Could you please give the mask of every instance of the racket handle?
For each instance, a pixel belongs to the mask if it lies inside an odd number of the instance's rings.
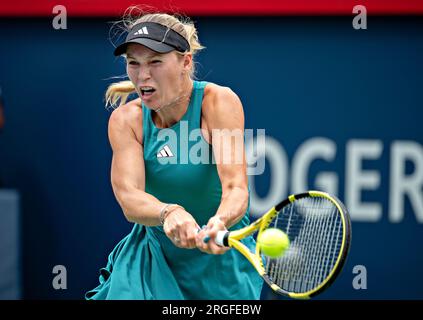
[[[225,245],[225,241],[227,244],[227,235],[230,233],[227,231],[218,231],[218,232],[215,239],[215,243],[220,246],[223,247],[228,245]]]

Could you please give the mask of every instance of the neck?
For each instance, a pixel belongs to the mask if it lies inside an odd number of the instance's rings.
[[[193,87],[193,81],[190,79],[184,83],[180,92],[177,97],[170,102],[166,104],[155,109],[153,114],[153,119],[156,123],[156,126],[162,128],[166,128],[170,127],[181,119],[187,110],[190,102],[190,99]]]

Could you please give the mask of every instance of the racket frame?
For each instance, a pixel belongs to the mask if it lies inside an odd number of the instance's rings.
[[[349,251],[351,236],[351,225],[348,213],[345,207],[340,200],[325,192],[312,190],[307,192],[294,195],[290,195],[287,199],[283,200],[250,225],[238,230],[226,232],[223,238],[223,244],[236,249],[246,257],[270,287],[277,293],[297,299],[308,299],[321,292],[331,284],[342,269]],[[295,201],[307,197],[322,197],[332,202],[337,208],[340,213],[343,228],[344,229],[340,252],[334,266],[329,274],[320,285],[306,292],[301,293],[289,292],[281,288],[271,280],[267,274],[261,256],[260,246],[256,244],[255,252],[252,251],[240,241],[258,231],[258,235],[269,226],[275,216],[286,206]]]

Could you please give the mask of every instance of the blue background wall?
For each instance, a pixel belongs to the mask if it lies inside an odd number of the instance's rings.
[[[266,134],[278,140],[291,161],[297,149],[304,141],[317,136],[333,140],[337,147],[336,158],[330,163],[319,161],[310,168],[309,187],[313,189],[315,176],[322,170],[335,172],[339,178],[339,198],[344,199],[346,144],[352,139],[377,139],[383,142],[383,151],[379,159],[365,163],[366,168],[380,171],[381,183],[377,190],[363,193],[363,199],[380,203],[383,209],[383,216],[374,222],[353,221],[353,239],[351,252],[345,268],[338,281],[321,298],[333,299],[422,299],[420,271],[423,267],[422,224],[418,223],[414,207],[406,199],[404,220],[394,224],[388,218],[390,148],[394,140],[408,140],[423,144],[421,77],[423,73],[423,20],[416,18],[369,18],[367,30],[356,31],[352,27],[350,17],[326,18],[200,18],[196,19],[200,37],[207,49],[198,56],[198,78],[229,86],[240,96],[244,105],[247,128],[266,128]],[[0,20],[0,81],[5,101],[6,127],[0,135],[0,176],[8,188],[19,189],[21,196],[23,299],[81,299],[85,291],[97,285],[99,268],[105,265],[108,254],[119,240],[130,231],[131,225],[125,220],[111,190],[109,174],[111,152],[107,138],[107,123],[110,112],[104,108],[103,94],[112,77],[125,74],[124,63],[113,57],[108,35],[111,19],[68,19],[68,30],[54,30],[49,19]],[[54,290],[52,286],[54,265],[63,265],[67,268],[68,290]],[[367,290],[355,290],[352,285],[355,265],[364,265],[367,269]],[[256,193],[264,197],[268,190],[270,170],[266,169],[265,173],[255,179]],[[406,169],[411,175],[414,166],[410,163]],[[290,177],[281,177],[289,185]],[[264,298],[273,298],[265,291]]]

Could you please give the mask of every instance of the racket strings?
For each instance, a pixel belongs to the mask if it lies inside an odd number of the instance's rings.
[[[292,275],[291,279],[293,283],[287,288],[291,291],[300,292],[303,290],[307,290],[308,283],[312,286],[322,281],[322,276],[324,276],[322,269],[324,264],[321,263],[323,257],[328,255],[321,251],[328,248],[324,243],[325,238],[323,237],[324,233],[318,232],[311,232],[311,230],[322,230],[322,228],[326,228],[328,224],[328,219],[322,220],[311,219],[311,220],[306,221],[304,230],[309,232],[302,232],[298,239],[298,243],[304,243],[304,239],[309,239],[310,243],[308,246],[303,246],[302,255],[301,260],[300,258],[294,259],[295,263],[290,265],[296,266],[294,269],[288,269]],[[298,266],[302,266],[299,270]],[[318,246],[319,243],[323,245]],[[308,228],[305,226],[311,226]]]
[[[343,233],[342,232],[342,220],[339,212],[336,206],[330,201],[324,198],[312,197],[298,200],[283,208],[274,220],[269,227],[279,228],[287,234],[291,243],[289,248],[283,256],[277,259],[266,258],[265,264],[267,273],[272,281],[284,290],[297,293],[310,291],[318,286],[329,276],[335,265],[341,249]]]
[[[320,220],[320,224],[317,229],[323,231],[320,232],[316,242],[313,244],[317,247],[313,251],[317,253],[312,256],[312,264],[310,268],[310,273],[314,270],[316,271],[315,275],[317,283],[319,283],[325,279],[321,277],[326,275],[319,271],[323,270],[324,260],[328,256],[325,252],[328,247],[329,234],[324,232],[324,230],[328,230],[328,224],[330,225],[331,222],[333,222],[333,219],[324,219],[324,221]],[[321,203],[322,199],[318,199],[318,206],[322,205]],[[323,244],[319,246],[318,244]],[[313,213],[316,214],[316,212]]]

